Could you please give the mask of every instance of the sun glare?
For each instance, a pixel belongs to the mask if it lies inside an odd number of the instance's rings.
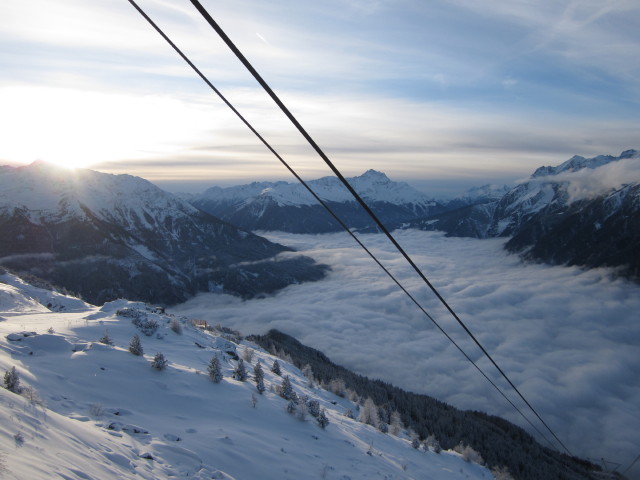
[[[3,140],[0,146],[0,158],[15,163],[29,163],[39,160],[70,168],[89,167],[100,162],[159,157],[189,144],[210,122],[205,121],[204,114],[197,106],[166,97],[140,96],[38,87],[7,87],[0,90],[0,104],[12,115],[1,115],[0,120],[0,129],[3,133]]]

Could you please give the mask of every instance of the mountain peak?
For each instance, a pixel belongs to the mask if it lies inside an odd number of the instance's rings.
[[[369,169],[360,176],[360,178],[366,179],[390,181],[390,180],[386,175],[385,173],[373,169]]]

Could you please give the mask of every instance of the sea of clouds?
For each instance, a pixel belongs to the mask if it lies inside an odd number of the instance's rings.
[[[448,302],[568,448],[576,455],[619,462],[624,470],[637,455],[640,442],[640,321],[640,286],[611,276],[611,270],[526,264],[503,250],[504,239],[445,238],[440,232],[397,231],[398,240]],[[335,362],[370,377],[383,379],[410,391],[428,394],[461,408],[488,411],[533,430],[347,234],[303,235],[268,233],[270,239],[291,246],[333,268],[328,277],[322,281],[291,286],[274,296],[246,301],[226,295],[201,294],[172,311],[232,327],[246,334],[278,329],[325,353]],[[382,234],[361,235],[364,243],[371,248],[455,340],[508,395],[515,404],[526,410],[470,339],[421,282]]]

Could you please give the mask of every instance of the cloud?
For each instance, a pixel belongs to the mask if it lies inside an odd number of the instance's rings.
[[[502,250],[503,239],[482,240],[445,237],[438,232],[398,231],[398,240],[543,417],[575,454],[627,463],[634,458],[640,437],[636,407],[640,402],[640,359],[637,354],[640,332],[636,319],[640,304],[637,285],[610,278],[607,270],[583,271],[577,268],[525,264]],[[522,420],[462,356],[345,234],[313,236],[272,233],[269,238],[297,248],[333,268],[327,280],[290,287],[278,295],[259,300],[243,301],[227,296],[200,295],[173,311],[226,324],[247,333],[261,333],[275,327],[326,353],[332,360],[371,377],[384,379],[411,391],[429,394],[462,408],[484,410],[522,424]],[[450,335],[502,386],[503,382],[474,345],[387,244],[382,235],[362,235],[363,241],[396,273]],[[513,393],[507,393],[519,405]]]
[[[640,156],[609,163],[595,169],[585,168],[574,172],[568,171],[555,175],[545,176],[527,180],[532,181],[566,183],[566,190],[569,196],[569,203],[581,200],[593,199],[618,189],[625,185],[640,183]]]

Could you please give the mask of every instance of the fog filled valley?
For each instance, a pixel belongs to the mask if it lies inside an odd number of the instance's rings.
[[[397,232],[397,238],[466,324],[568,447],[579,456],[630,464],[640,443],[638,406],[640,402],[640,355],[640,326],[636,320],[640,305],[637,284],[613,277],[610,269],[583,270],[579,268],[525,263],[502,249],[505,239],[477,239],[447,238],[441,233],[410,230]],[[244,332],[261,333],[274,327],[327,354],[333,361],[371,377],[382,379],[410,391],[428,394],[460,408],[487,411],[523,425],[521,417],[346,234],[300,235],[269,233],[267,238],[297,248],[302,253],[331,266],[331,273],[324,281],[291,286],[274,296],[244,302],[232,296],[201,294],[172,310],[177,313],[227,324]],[[420,282],[382,234],[362,235],[364,244],[371,248],[453,338],[503,388],[508,389],[457,324]],[[521,407],[511,391],[507,394]]]

